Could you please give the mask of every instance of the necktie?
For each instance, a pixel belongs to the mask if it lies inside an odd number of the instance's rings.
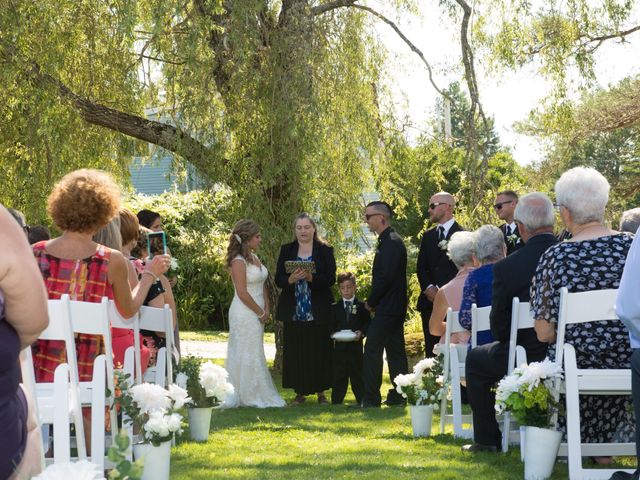
[[[510,225],[506,225],[506,234],[507,238],[509,236],[513,233]]]
[[[437,227],[438,233],[438,241],[441,241],[445,239],[444,228],[442,225]]]
[[[351,308],[352,302],[350,301],[345,301],[345,310],[348,314],[349,313]]]

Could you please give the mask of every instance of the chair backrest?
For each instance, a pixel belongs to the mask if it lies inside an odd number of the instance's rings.
[[[126,375],[130,373],[136,384],[142,383],[142,371],[141,362],[136,360],[140,360],[140,356],[135,356],[135,350],[140,351],[140,339],[139,324],[137,321],[138,313],[130,318],[125,318],[120,314],[114,301],[109,299],[108,314],[110,323],[112,328],[128,329],[133,331],[134,345],[128,348],[125,353],[123,369]]]
[[[518,330],[532,328],[534,327],[534,319],[531,311],[530,310],[530,302],[520,302],[518,297],[514,297],[512,301],[512,310],[510,334],[509,345],[509,350],[507,370],[507,375],[511,374],[516,364],[517,336]]]
[[[159,351],[157,362],[158,374],[165,375],[166,368],[166,377],[169,383],[173,382],[172,362],[173,342],[173,316],[172,311],[169,306],[165,304],[164,308],[157,308],[145,306],[141,307],[137,321],[140,330],[147,330],[164,333],[165,335],[166,346],[165,355],[161,356]],[[136,350],[136,362],[139,362],[140,350]]]
[[[592,291],[570,293],[566,287],[562,287],[560,291],[559,315],[556,342],[556,362],[562,366],[563,351],[566,329],[567,325],[596,321],[609,320],[616,320],[619,318],[616,313],[615,308],[617,293],[617,289],[594,290]]]
[[[491,306],[479,307],[474,303],[471,310],[472,316],[472,327],[471,344],[472,348],[477,347],[477,340],[478,332],[483,331],[490,330],[490,318]]]
[[[114,372],[111,327],[109,321],[109,299],[104,296],[100,302],[69,301],[71,323],[74,333],[78,333],[92,335],[97,335],[102,337],[105,350],[106,378],[107,386],[108,390],[114,394],[115,390],[114,383]],[[115,406],[111,405],[111,419],[110,417],[112,431],[117,431],[117,414],[115,410]]]

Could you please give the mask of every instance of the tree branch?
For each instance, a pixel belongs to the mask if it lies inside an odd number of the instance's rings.
[[[157,145],[182,157],[190,162],[201,172],[210,173],[214,162],[222,160],[219,147],[208,147],[203,144],[183,130],[168,124],[148,119],[108,107],[92,101],[77,94],[60,81],[47,73],[42,72],[39,66],[34,63],[27,73],[33,82],[56,90],[62,99],[69,102],[77,111],[83,120],[91,124],[103,127],[149,143]]]
[[[338,8],[351,6],[355,6],[355,3],[359,0],[335,0],[311,8],[310,11],[311,15],[316,16]]]
[[[365,11],[376,17],[391,27],[398,35],[421,60],[427,69],[428,73],[429,81],[433,87],[439,94],[448,99],[455,104],[455,100],[437,85],[434,80],[432,68],[422,51],[408,39],[395,23],[382,14],[369,7],[352,3],[351,7]]]

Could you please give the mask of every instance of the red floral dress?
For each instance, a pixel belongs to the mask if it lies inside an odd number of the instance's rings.
[[[44,279],[49,299],[58,299],[64,294],[69,294],[71,300],[75,300],[98,303],[105,297],[113,300],[113,293],[112,288],[108,281],[108,270],[111,253],[111,249],[100,245],[92,256],[83,260],[61,259],[47,253],[45,249],[46,240],[33,245],[33,252]],[[55,369],[59,364],[66,362],[66,355],[63,341],[51,341],[39,340],[32,346],[36,381],[41,382],[52,382]],[[101,337],[94,335],[76,334],[75,339],[80,381],[88,381],[92,379],[93,362],[96,357],[104,352],[104,347]]]

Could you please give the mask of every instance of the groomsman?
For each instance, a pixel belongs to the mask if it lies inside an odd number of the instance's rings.
[[[381,403],[380,387],[382,383],[383,363],[383,352],[386,351],[389,372],[393,387],[387,394],[386,405],[405,404],[404,398],[396,391],[393,381],[397,375],[407,373],[408,367],[404,341],[404,325],[407,309],[407,281],[406,276],[407,254],[402,238],[389,226],[392,213],[390,206],[384,202],[376,201],[368,204],[365,211],[365,218],[370,230],[378,235],[378,240],[372,270],[372,288],[364,307],[375,314],[368,328],[363,361],[364,393],[362,407],[380,407]]]
[[[417,274],[421,290],[417,304],[417,308],[421,315],[425,342],[425,351],[426,357],[434,357],[433,348],[439,341],[439,337],[429,334],[429,321],[433,307],[433,301],[439,287],[443,286],[455,277],[457,273],[457,268],[447,255],[447,244],[453,233],[464,229],[454,220],[453,213],[455,205],[455,198],[447,192],[438,192],[431,197],[429,207],[429,220],[437,225],[426,231],[422,238],[417,261]]]
[[[494,204],[494,208],[498,217],[506,223],[499,227],[503,233],[505,239],[505,243],[507,247],[507,255],[509,255],[524,245],[521,239],[521,236],[514,218],[515,209],[518,202],[518,197],[517,193],[511,190],[506,190],[498,193]]]

